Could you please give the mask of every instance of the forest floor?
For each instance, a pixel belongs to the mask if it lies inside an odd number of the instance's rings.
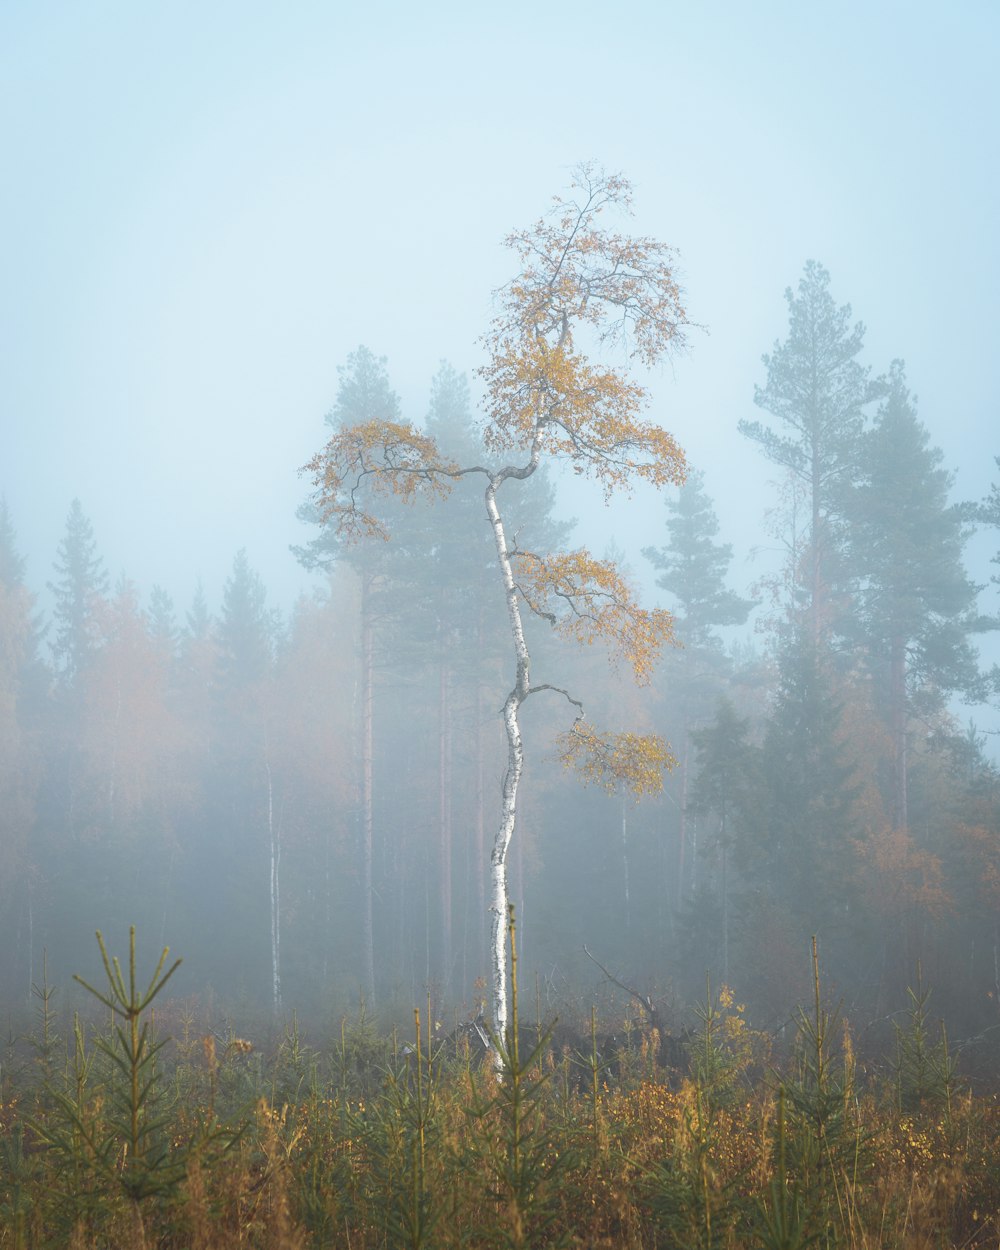
[[[293,1022],[267,1052],[182,1014],[172,1038],[152,1019],[148,1001],[122,978],[110,965],[104,1022],[86,1026],[77,1016],[61,1037],[48,989],[40,993],[36,1028],[8,1048],[0,1076],[0,1247],[184,1247],[201,1250],[235,1247],[626,1247],[863,1247],[996,1246],[1000,1237],[1000,1105],[995,1094],[970,1091],[916,994],[897,1032],[894,1053],[881,1069],[856,1062],[849,1027],[819,1002],[798,1014],[796,1039],[785,1056],[745,1023],[745,1012],[725,987],[703,1004],[679,1066],[662,1062],[678,1048],[637,1024],[616,1041],[600,1036],[595,1020],[581,1038],[533,1024],[510,1033],[508,1045],[483,1053],[483,1032],[468,1027],[443,1040],[417,1011],[408,1040],[380,1034],[364,1013],[344,1022],[330,1044],[313,1048]]]

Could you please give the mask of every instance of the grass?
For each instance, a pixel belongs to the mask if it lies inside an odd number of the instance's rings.
[[[1000,1242],[1000,1109],[994,1097],[973,1096],[928,1037],[923,989],[881,1075],[858,1075],[846,1026],[822,1007],[815,965],[816,999],[800,1016],[797,1043],[779,1062],[726,987],[707,993],[684,1073],[660,1070],[655,1037],[617,1063],[597,1054],[596,1022],[576,1047],[555,1048],[535,1025],[505,1040],[500,1070],[458,1045],[439,1045],[418,1012],[408,1039],[379,1035],[364,1016],[346,1021],[330,1043],[311,1046],[293,1021],[267,1056],[239,1037],[217,1036],[188,1015],[178,1038],[155,1037],[146,996],[136,990],[134,959],[126,976],[107,959],[106,1019],[59,1034],[49,986],[38,990],[39,1018],[30,1038],[9,1047],[0,1076],[0,1247],[222,1250],[231,1247],[467,1248],[577,1246],[652,1250],[657,1247],[979,1247]],[[949,1078],[912,1080],[912,1070]]]

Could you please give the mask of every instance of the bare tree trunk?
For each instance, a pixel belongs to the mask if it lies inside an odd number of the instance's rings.
[[[905,829],[908,825],[907,777],[906,706],[906,664],[905,641],[899,638],[894,638],[891,645],[891,665],[890,684],[891,718],[894,757],[893,824],[896,829]]]
[[[994,978],[994,1002],[1000,1006],[1000,925],[995,922],[994,929],[993,952]]]
[[[32,989],[34,984],[33,971],[33,902],[30,882],[29,882],[27,902],[28,932],[28,999],[30,1003],[32,996]]]
[[[446,636],[442,620],[442,647],[439,669],[439,768],[438,772],[439,828],[439,896],[441,927],[441,962],[440,975],[442,992],[447,996],[450,992],[453,972],[452,887],[451,737],[449,675],[444,640]]]
[[[723,952],[723,980],[725,984],[729,985],[729,907],[728,884],[728,851],[725,820],[723,819],[721,843],[721,877],[722,906]]]
[[[625,929],[627,933],[630,929],[630,882],[627,835],[627,798],[623,792],[620,796],[621,814],[621,834],[623,869],[623,889],[624,895]]]
[[[809,610],[810,636],[814,655],[818,657],[819,653],[823,619],[822,554],[821,550],[822,536],[822,518],[819,505],[820,462],[818,449],[814,444],[812,454],[811,485],[810,581],[810,601]]]
[[[373,918],[373,697],[374,675],[374,631],[371,600],[372,576],[366,573],[362,578],[361,608],[362,622],[362,925],[363,963],[368,1006],[374,1009],[375,1001]]]
[[[679,812],[679,833],[676,888],[675,893],[676,905],[679,906],[684,896],[684,881],[686,873],[687,831],[687,797],[689,762],[689,740],[686,721],[682,727],[683,745],[680,764],[680,776],[681,788]]]
[[[272,772],[268,754],[265,746],[265,767],[267,783],[267,803],[270,852],[270,898],[273,1011],[276,1016],[280,1014],[281,1008],[280,964],[280,860],[281,850],[280,823],[275,823],[273,784]]]
[[[116,673],[115,682],[116,698],[112,737],[111,757],[109,766],[108,789],[108,803],[109,823],[114,826],[115,820],[116,796],[116,789],[121,721],[122,697],[120,674]]]

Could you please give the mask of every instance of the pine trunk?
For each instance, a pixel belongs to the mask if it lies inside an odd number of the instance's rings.
[[[371,600],[372,577],[365,573],[362,582],[361,608],[362,620],[362,885],[362,936],[365,985],[369,1007],[375,1007],[374,945],[373,934],[373,748],[374,666],[374,631]]]
[[[905,641],[900,638],[894,638],[891,645],[890,691],[894,773],[893,792],[893,823],[895,828],[904,829],[908,827],[907,774],[907,750],[906,731],[907,727],[906,660]]]
[[[281,1007],[280,960],[280,857],[281,853],[280,826],[275,823],[273,781],[269,758],[265,755],[265,766],[267,789],[267,814],[270,850],[270,898],[273,1012],[276,1016],[280,1014]]]
[[[451,793],[451,742],[449,674],[443,646],[439,669],[439,767],[438,771],[439,837],[439,896],[441,939],[441,955],[440,978],[442,991],[447,998],[450,991],[453,971],[452,896],[452,816]]]

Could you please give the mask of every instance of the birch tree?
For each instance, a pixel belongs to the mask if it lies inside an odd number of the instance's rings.
[[[457,478],[475,474],[485,482],[484,508],[495,546],[510,633],[512,681],[502,707],[507,753],[498,823],[490,856],[490,940],[493,1027],[501,1038],[508,1024],[506,937],[508,909],[507,864],[525,759],[520,716],[527,699],[543,693],[565,700],[570,724],[559,740],[560,758],[588,781],[640,794],[660,790],[663,769],[672,761],[657,736],[603,731],[588,720],[583,701],[570,691],[534,679],[524,621],[526,611],[546,621],[557,633],[583,644],[605,643],[614,662],[626,661],[639,684],[647,682],[660,647],[672,639],[669,613],[641,608],[614,562],[597,559],[587,551],[536,551],[523,548],[505,522],[507,485],[528,480],[546,461],[561,462],[602,485],[606,500],[642,481],[659,488],[684,481],[684,454],[666,430],[644,417],[648,394],[623,365],[605,365],[585,354],[584,344],[616,348],[616,359],[652,366],[683,344],[688,323],[670,249],[655,240],[605,230],[600,219],[607,210],[631,211],[631,185],[623,178],[587,165],[578,168],[568,197],[556,197],[551,213],[505,240],[519,260],[518,273],[497,295],[498,312],[482,341],[488,359],[479,371],[484,387],[486,464],[462,465],[443,453],[429,435],[390,415],[341,428],[302,470],[311,475],[318,518],[346,541],[391,535],[371,502],[381,496],[410,501],[445,496]]]

